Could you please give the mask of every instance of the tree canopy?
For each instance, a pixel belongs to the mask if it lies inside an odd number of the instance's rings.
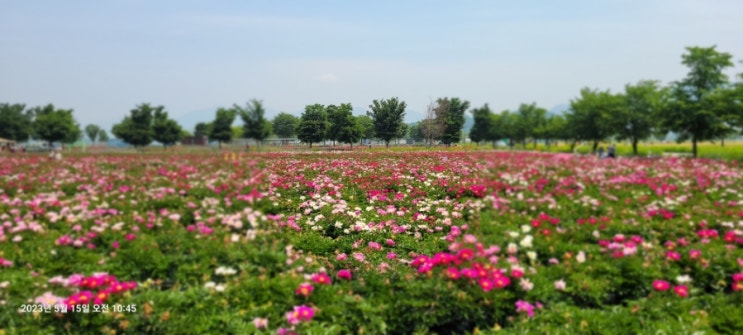
[[[154,132],[152,128],[153,115],[155,111],[161,111],[165,108],[161,106],[152,107],[149,103],[143,103],[130,111],[130,115],[126,117],[119,123],[113,126],[112,132],[116,137],[133,146],[138,147],[149,145],[153,140],[154,136]]]
[[[464,114],[469,107],[469,102],[456,98],[439,98],[437,101],[437,121],[442,127],[441,142],[448,146],[453,143],[457,143],[461,140],[462,134],[462,130],[465,120]]]
[[[291,138],[296,136],[296,129],[299,122],[299,118],[291,114],[282,112],[277,115],[273,118],[272,124],[273,132],[280,138]]]
[[[215,120],[211,124],[209,135],[208,134],[209,140],[218,141],[220,150],[223,143],[228,143],[232,140],[233,136],[232,124],[236,118],[236,114],[235,110],[222,108],[220,108],[216,111]]]
[[[404,120],[406,104],[404,101],[401,101],[396,97],[390,99],[374,100],[369,107],[371,109],[367,113],[373,120],[376,137],[384,141],[386,146],[389,147],[389,142],[397,136],[399,131],[400,126]]]
[[[174,144],[183,138],[183,130],[179,124],[175,120],[168,118],[168,113],[163,110],[165,109],[156,109],[154,113],[152,126],[153,132],[153,139],[159,142],[163,145],[163,149]]]
[[[25,111],[25,104],[16,104],[2,103],[0,106],[0,129],[0,138],[10,139],[16,141],[23,141],[28,140],[33,131],[32,124],[32,116],[30,111]]]
[[[265,110],[261,101],[254,99],[247,103],[245,107],[241,107],[235,104],[233,108],[243,121],[243,132],[242,136],[245,138],[252,138],[258,143],[262,142],[265,139],[271,134],[271,123],[265,119]]]
[[[301,117],[297,130],[297,135],[298,139],[305,143],[309,143],[311,149],[312,148],[312,144],[324,140],[327,132],[327,118],[324,105],[318,104],[314,104],[312,105],[307,105],[304,112]]]
[[[48,142],[50,146],[55,142],[71,143],[79,140],[82,134],[78,124],[74,118],[72,109],[56,109],[51,103],[45,106],[32,109],[31,114],[34,117],[32,125],[34,136]]]

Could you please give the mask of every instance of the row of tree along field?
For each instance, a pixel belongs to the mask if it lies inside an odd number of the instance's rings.
[[[512,146],[520,143],[524,148],[530,140],[536,146],[538,139],[548,143],[557,140],[591,142],[594,152],[599,142],[611,139],[630,142],[636,155],[638,143],[654,135],[664,136],[669,132],[676,132],[678,141],[692,141],[692,154],[697,157],[697,142],[721,140],[743,130],[743,83],[730,81],[724,71],[733,66],[731,54],[717,51],[714,47],[688,47],[682,57],[682,63],[689,68],[687,77],[663,87],[656,81],[644,81],[627,85],[622,93],[585,88],[570,103],[570,109],[563,115],[547,115],[547,111],[534,104],[523,104],[515,111],[493,112],[488,105],[471,109],[475,123],[468,136],[476,143],[505,140]],[[436,142],[448,145],[461,141],[465,115],[470,106],[468,101],[456,98],[438,98],[427,107],[424,120],[411,125],[403,123],[407,105],[397,98],[373,100],[366,115],[354,116],[352,104],[325,105],[317,104],[307,105],[300,118],[285,112],[268,121],[263,103],[255,99],[242,106],[236,104],[229,108],[218,108],[212,121],[197,124],[192,134],[169,117],[164,107],[141,104],[112,129],[113,135],[133,146],[146,146],[156,141],[165,146],[173,145],[187,136],[205,136],[221,145],[237,137],[250,138],[260,143],[272,134],[280,138],[296,138],[310,145],[325,141],[353,144],[363,139],[379,139],[387,145],[394,139],[407,138],[432,144]],[[70,109],[57,109],[52,105],[27,109],[24,104],[0,104],[0,137],[20,141],[33,137],[47,141],[70,143],[81,139],[82,133]],[[87,125],[84,131],[91,141],[107,140],[107,133],[95,125]],[[242,118],[242,127],[231,126],[237,117]]]

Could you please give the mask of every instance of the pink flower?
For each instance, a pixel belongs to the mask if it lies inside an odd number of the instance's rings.
[[[340,270],[337,275],[338,277],[339,278],[349,280],[352,278],[352,274],[351,274],[350,270],[344,269],[342,270]]]
[[[654,290],[659,291],[665,291],[669,289],[670,289],[670,283],[664,280],[655,280],[652,285]]]
[[[301,283],[295,293],[295,294],[300,295],[307,297],[311,294],[314,289],[314,287],[309,283]]]
[[[384,242],[389,246],[393,246],[395,245],[395,241],[391,239],[388,239]]]
[[[295,325],[303,321],[307,322],[311,320],[314,316],[314,310],[311,306],[302,305],[300,306],[295,306],[293,311],[288,312],[286,316],[290,324]]]
[[[131,241],[135,239],[136,237],[136,235],[132,233],[130,233],[126,235],[125,238],[127,241]]]
[[[741,272],[732,275],[732,280],[735,282],[739,282],[743,281],[743,272]]]
[[[120,243],[117,241],[112,242],[112,245],[111,245],[113,249],[118,249],[120,247]]]
[[[11,267],[13,266],[13,262],[9,260],[5,259],[1,257],[0,258],[0,266],[7,267]]]
[[[382,248],[381,244],[380,244],[376,242],[369,242],[368,245],[370,249],[377,251],[381,250]]]
[[[691,259],[695,259],[699,258],[702,254],[703,253],[699,250],[693,249],[689,251],[689,256]]]
[[[395,259],[397,258],[397,254],[393,252],[389,252],[386,257],[388,259]]]
[[[528,317],[533,317],[534,315],[534,305],[522,300],[520,300],[515,303],[516,309],[516,311],[520,313],[523,312],[527,313]]]
[[[330,285],[331,283],[331,279],[326,273],[322,272],[322,273],[313,274],[311,278],[313,282],[317,284],[321,284]]]
[[[688,286],[684,285],[678,285],[673,288],[673,291],[679,296],[683,298],[688,296],[689,291]]]
[[[681,259],[681,257],[680,253],[673,251],[669,251],[666,253],[666,257],[670,260],[673,261],[677,261]]]
[[[566,284],[564,280],[562,279],[560,280],[555,282],[554,285],[557,290],[561,291],[565,291],[566,287]]]
[[[266,329],[268,325],[268,319],[266,318],[259,318],[255,317],[253,321],[254,326],[258,329]]]
[[[341,261],[343,261],[347,259],[347,255],[345,253],[341,253],[336,256],[336,260]]]
[[[362,253],[354,253],[353,256],[356,261],[360,262],[364,262],[365,260],[365,255]]]

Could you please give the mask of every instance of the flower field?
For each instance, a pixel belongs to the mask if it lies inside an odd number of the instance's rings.
[[[628,159],[606,160],[562,154],[515,152],[358,152],[335,153],[193,154],[71,155],[58,162],[34,155],[5,156],[0,163],[0,334],[350,334],[532,334],[734,334],[743,332],[743,168],[734,162],[682,159]]]

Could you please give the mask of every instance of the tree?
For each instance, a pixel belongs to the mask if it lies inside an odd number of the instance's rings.
[[[443,113],[445,110],[444,106],[438,105],[432,102],[427,106],[425,119],[420,122],[419,127],[421,132],[428,143],[429,146],[432,146],[435,140],[438,140],[442,135],[444,131],[444,125],[439,121],[441,120],[438,116],[439,113]]]
[[[566,132],[567,128],[567,121],[564,116],[560,115],[551,115],[546,118],[546,123],[535,131],[544,139],[548,148],[550,146],[551,140],[565,140],[569,137]]]
[[[135,147],[140,147],[148,145],[153,141],[153,133],[152,124],[154,111],[164,109],[163,106],[152,107],[147,103],[143,103],[130,111],[130,116],[125,117],[120,123],[113,126],[112,131],[113,134],[127,143]]]
[[[612,116],[618,114],[623,107],[623,97],[612,94],[608,91],[600,91],[583,88],[579,98],[571,100],[571,109],[567,114],[568,125],[571,130],[575,140],[593,141],[592,152],[596,151],[599,142],[604,140],[613,134],[614,130],[611,125],[611,120]]]
[[[374,128],[374,123],[371,117],[367,115],[360,115],[356,116],[357,122],[360,128],[362,135],[362,139],[370,140],[375,137]]]
[[[373,119],[376,137],[384,141],[386,147],[389,147],[389,142],[397,136],[401,124],[402,124],[405,114],[406,103],[395,97],[390,99],[374,100],[369,107],[371,110],[366,113]]]
[[[208,128],[207,123],[201,122],[195,125],[194,131],[194,135],[195,137],[199,137],[208,136],[210,132]]]
[[[51,103],[43,107],[36,107],[30,112],[34,117],[32,124],[33,132],[35,136],[48,142],[50,147],[56,142],[72,143],[78,140],[82,133],[77,122],[75,121],[72,109],[55,109]]]
[[[96,143],[98,136],[100,132],[100,127],[94,124],[88,124],[85,128],[85,134],[87,135],[91,142]]]
[[[495,141],[507,139],[509,147],[513,149],[514,143],[514,126],[518,119],[518,115],[514,114],[507,110],[503,110],[500,114],[493,114],[492,121],[491,134],[489,135],[493,142],[493,146],[495,146]]]
[[[663,107],[667,90],[660,87],[658,81],[642,81],[635,85],[626,85],[624,94],[622,97],[624,101],[623,107],[618,110],[618,112],[611,117],[610,122],[615,130],[618,140],[629,140],[632,145],[634,155],[638,154],[637,144],[640,140],[644,140],[652,135],[656,124],[656,119]]]
[[[163,145],[163,149],[165,150],[167,146],[172,145],[179,141],[183,138],[183,130],[179,124],[174,120],[169,118],[167,113],[160,105],[155,111],[152,125],[153,133],[153,139],[159,142]]]
[[[493,122],[492,112],[487,103],[482,106],[482,107],[473,109],[472,112],[474,120],[474,124],[469,134],[470,140],[478,144],[483,141],[491,140],[491,129],[493,126]]]
[[[437,100],[437,117],[438,121],[443,127],[443,131],[441,135],[441,140],[445,145],[449,146],[453,143],[457,143],[461,140],[462,130],[465,120],[464,113],[469,107],[469,102],[456,98],[441,98]]]
[[[678,82],[673,83],[669,100],[662,112],[661,125],[662,129],[677,133],[679,142],[691,139],[693,157],[697,157],[697,142],[719,138],[730,132],[730,128],[725,122],[725,114],[720,114],[720,110],[714,107],[719,103],[719,97],[714,94],[716,90],[728,85],[728,78],[723,71],[727,68],[733,66],[731,54],[715,51],[716,46],[706,48],[700,47],[686,47],[687,53],[682,55],[682,64],[690,68],[686,78]]]
[[[311,149],[313,143],[322,141],[325,137],[327,129],[327,119],[324,106],[320,104],[315,104],[305,106],[305,111],[300,118],[300,122],[297,128],[297,135],[298,139],[305,143],[309,143]]]
[[[265,110],[261,101],[254,99],[247,103],[245,109],[235,104],[233,108],[234,108],[243,120],[243,138],[252,138],[259,144],[271,134],[270,123],[265,118]]]
[[[210,140],[218,141],[220,151],[222,147],[222,143],[228,143],[233,139],[232,124],[236,117],[236,112],[230,109],[220,108],[216,111],[215,119],[213,122],[208,136]]]
[[[327,118],[329,125],[326,138],[335,141],[339,141],[343,143],[349,143],[353,148],[353,143],[358,142],[361,138],[362,134],[362,130],[358,123],[356,118],[352,115],[353,107],[349,102],[338,106],[332,105],[327,106],[326,111]]]
[[[100,129],[98,134],[98,138],[99,142],[107,142],[109,141],[109,137],[107,133],[104,129]]]
[[[410,127],[405,123],[401,123],[399,128],[398,130],[397,139],[405,139],[408,134],[409,130]]]
[[[546,124],[546,110],[535,105],[537,104],[533,103],[531,104],[521,104],[518,109],[515,115],[519,116],[515,120],[513,132],[514,141],[521,142],[524,148],[526,148],[526,142],[530,137],[533,141],[534,147],[536,149],[537,139],[544,135],[540,132]]]
[[[32,124],[32,116],[30,111],[24,113],[25,105],[21,104],[14,104],[2,103],[0,106],[0,129],[0,138],[10,139],[16,141],[24,141],[28,139],[33,131]]]
[[[272,122],[273,132],[280,138],[290,138],[295,137],[296,133],[296,129],[300,119],[293,115],[286,113],[282,112],[275,116]]]
[[[421,123],[422,122],[418,122],[411,124],[409,127],[409,138],[414,141],[417,142],[422,141],[426,138],[425,137],[422,132]]]

